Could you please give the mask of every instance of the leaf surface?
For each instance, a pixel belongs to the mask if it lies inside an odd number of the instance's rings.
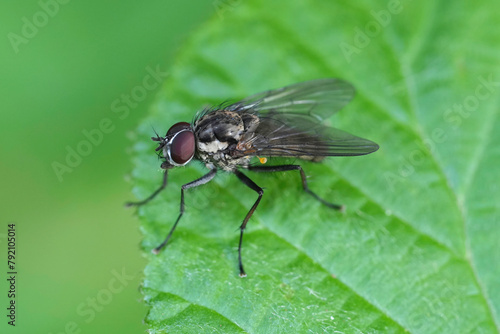
[[[208,22],[184,45],[149,118],[139,127],[135,147],[134,194],[142,200],[161,184],[160,163],[154,153],[151,125],[162,134],[175,122],[188,121],[204,106],[311,79],[337,76],[350,82],[358,89],[354,101],[326,123],[377,142],[382,148],[370,156],[326,159],[322,164],[302,163],[311,189],[327,199],[347,206],[345,214],[330,210],[302,191],[298,173],[247,174],[265,190],[263,200],[248,225],[244,239],[243,258],[248,277],[241,280],[237,270],[238,227],[257,196],[233,176],[221,173],[210,184],[186,192],[186,212],[166,249],[157,256],[148,253],[163,240],[179,213],[180,186],[199,177],[208,170],[196,163],[169,172],[169,186],[157,199],[138,210],[144,234],[143,246],[150,261],[145,270],[144,296],[151,309],[146,319],[152,332],[245,333],[498,333],[500,305],[499,189],[500,135],[499,107],[500,91],[499,35],[493,28],[500,20],[499,5],[486,1],[472,3],[424,2],[392,2],[376,4],[368,1],[270,1],[219,2],[219,15]]]

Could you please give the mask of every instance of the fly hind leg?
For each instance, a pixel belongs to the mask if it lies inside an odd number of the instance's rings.
[[[152,253],[157,254],[159,253],[161,249],[165,247],[177,226],[180,220],[183,215],[185,209],[184,198],[184,191],[191,188],[197,187],[201,185],[205,184],[210,181],[215,177],[217,170],[213,169],[206,174],[198,179],[183,185],[181,189],[180,212],[173,226],[169,232],[167,236],[161,244],[152,250]]]
[[[336,210],[343,211],[345,206],[326,201],[309,189],[307,182],[305,173],[300,165],[280,165],[278,166],[250,166],[246,169],[257,172],[280,172],[296,170],[300,172],[302,183],[303,189],[317,200],[323,204],[331,208]]]

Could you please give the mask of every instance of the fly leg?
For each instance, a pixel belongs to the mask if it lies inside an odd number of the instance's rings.
[[[282,165],[278,166],[248,166],[247,169],[252,171],[259,172],[279,172],[295,170],[299,170],[301,177],[303,189],[317,200],[323,204],[333,209],[338,210],[344,210],[344,206],[342,205],[332,203],[325,200],[320,197],[309,189],[307,182],[305,173],[300,165]]]
[[[242,242],[243,236],[243,232],[246,226],[248,221],[253,214],[259,203],[262,197],[263,193],[263,189],[257,185],[249,178],[244,174],[237,170],[235,170],[234,173],[243,183],[253,190],[258,193],[258,198],[253,205],[247,214],[240,227],[240,237],[238,249],[238,257],[239,263],[240,277],[247,277],[243,267],[241,255]]]
[[[181,192],[180,211],[179,215],[173,226],[165,239],[161,244],[152,250],[153,254],[158,254],[162,248],[166,245],[174,231],[184,212],[185,207],[184,202],[184,190],[202,185],[207,183],[215,177],[217,171],[216,167],[209,172],[200,178],[186,184],[181,187]]]
[[[148,197],[145,199],[141,201],[133,202],[129,202],[125,203],[126,208],[127,207],[136,206],[140,206],[145,204],[152,200],[154,198],[166,187],[167,183],[168,173],[167,175],[167,170],[165,170],[163,178],[162,185],[154,192]]]

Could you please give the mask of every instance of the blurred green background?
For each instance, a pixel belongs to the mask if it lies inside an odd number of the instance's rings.
[[[210,1],[150,1],[142,3],[134,1],[95,1],[58,3],[54,0],[43,0],[39,2],[3,2],[0,11],[1,33],[0,92],[1,114],[0,130],[1,220],[0,235],[3,277],[6,277],[6,236],[8,223],[15,223],[17,232],[17,316],[15,329],[8,325],[3,311],[0,332],[35,333],[138,333],[146,331],[142,321],[146,312],[139,290],[145,260],[141,259],[139,223],[132,210],[125,210],[123,203],[132,198],[126,176],[132,169],[127,149],[131,144],[127,137],[146,114],[159,86],[152,78],[150,71],[167,72],[177,49],[193,29],[217,11]],[[72,161],[73,165],[56,176],[54,161],[64,166],[70,149],[88,151],[88,155]],[[113,130],[98,136],[95,131],[103,119],[108,119]],[[2,309],[8,306],[6,278],[1,280]],[[95,144],[85,148],[85,131],[95,134]],[[127,107],[126,95],[133,97]]]

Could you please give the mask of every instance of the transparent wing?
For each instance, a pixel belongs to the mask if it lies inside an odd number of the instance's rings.
[[[311,116],[320,121],[328,118],[341,109],[352,100],[355,93],[355,89],[352,85],[345,81],[338,79],[328,78],[330,79],[319,79],[295,84],[278,89],[258,93],[231,105],[229,109],[236,110],[242,112],[250,109],[262,115],[269,113],[289,113],[307,115]]]
[[[260,122],[255,131],[244,136],[240,147],[251,147],[250,154],[246,153],[250,155],[296,157],[349,156],[364,155],[376,151],[379,147],[377,144],[369,140],[358,137],[338,129],[325,126],[313,121],[311,117],[297,114],[276,114],[267,116],[260,117]]]
[[[341,109],[353,98],[355,91],[352,85],[339,79],[321,79],[295,84],[282,88],[256,94],[229,106],[227,109],[244,114],[248,113],[258,116],[259,124],[244,135],[240,142],[239,146],[247,149],[241,154],[248,155],[300,157],[351,156],[368,154],[377,150],[379,146],[372,141],[355,136],[343,131],[323,125],[319,123]]]

